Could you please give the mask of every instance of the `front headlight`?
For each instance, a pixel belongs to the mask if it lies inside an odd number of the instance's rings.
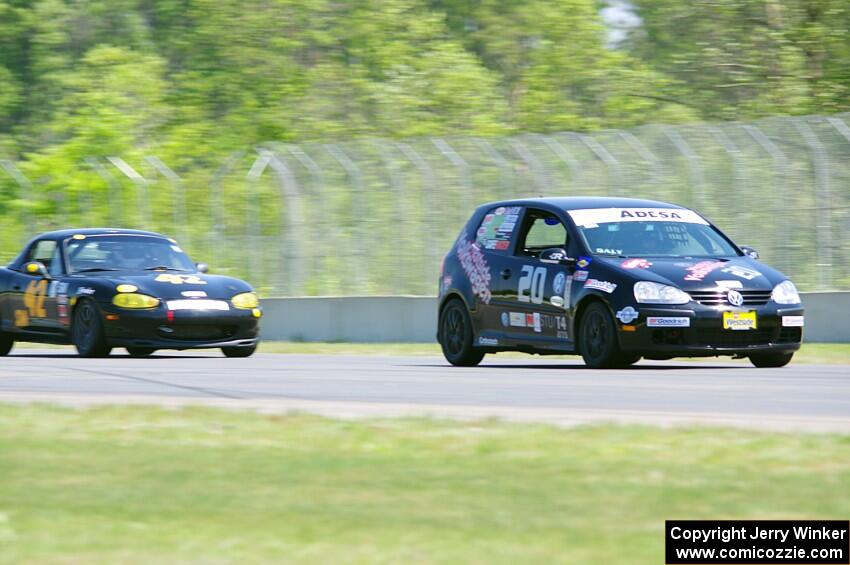
[[[119,293],[113,299],[113,304],[121,308],[132,309],[148,309],[157,307],[160,302],[157,298],[143,294],[137,293]]]
[[[690,296],[683,291],[675,287],[647,281],[640,281],[634,284],[634,295],[637,303],[667,304],[685,304],[690,302]]]
[[[232,297],[231,301],[234,307],[242,309],[251,309],[259,307],[259,301],[257,295],[252,292],[247,292],[238,294]]]
[[[776,285],[774,289],[773,289],[771,297],[773,301],[779,304],[800,304],[801,302],[798,292],[794,284],[790,280],[786,280]]]

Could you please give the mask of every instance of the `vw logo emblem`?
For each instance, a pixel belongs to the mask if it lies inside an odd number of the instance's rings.
[[[743,295],[739,292],[735,290],[730,290],[727,295],[727,299],[730,304],[734,306],[739,307],[743,305],[744,299]]]

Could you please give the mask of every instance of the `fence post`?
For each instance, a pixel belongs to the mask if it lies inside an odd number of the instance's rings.
[[[424,158],[410,146],[404,143],[400,143],[396,145],[408,159],[409,158],[420,172],[423,188],[421,200],[423,216],[428,211],[433,209],[430,204],[432,193],[435,186],[433,171]],[[425,245],[430,258],[430,264],[424,266],[425,281],[433,281],[437,279],[436,267],[438,260],[433,227],[428,224],[427,219],[423,223],[422,230],[425,234]]]
[[[850,206],[850,192],[844,190],[844,201],[839,205],[839,209],[843,211],[843,222],[839,222],[840,230],[837,237],[838,241],[844,242],[848,239],[844,236],[850,228]],[[850,143],[850,127],[839,117],[831,117],[826,120]],[[840,264],[844,265],[844,271],[839,274],[843,277],[847,272],[847,266],[846,262],[848,255],[845,253],[844,257],[838,259]]]
[[[325,193],[326,185],[323,170],[307,152],[297,145],[284,146],[292,156],[303,166],[308,170],[310,177],[310,186],[314,194],[316,207],[320,220],[314,223],[320,227],[311,231],[314,235],[311,247],[311,252],[315,247],[320,252],[311,254],[310,260],[311,268],[311,279],[321,282],[321,287],[325,295],[331,294],[330,277],[322,275],[322,261],[327,262],[332,248],[327,243],[337,239],[336,228],[333,222],[328,222],[328,201]]]
[[[116,197],[120,196],[120,184],[113,174],[102,164],[98,158],[86,158],[85,163],[99,176],[107,183],[107,206],[109,218],[117,218],[121,216],[119,223],[127,220],[123,217],[123,213],[119,214],[115,201]],[[90,199],[87,197],[85,201],[87,213],[87,225],[93,225],[93,209]],[[115,227],[124,227],[116,225]]]
[[[358,291],[362,291],[366,280],[363,274],[367,269],[365,249],[368,245],[365,228],[367,224],[367,213],[363,208],[363,200],[365,192],[361,171],[357,164],[336,144],[329,144],[324,146],[326,150],[344,169],[354,191],[354,199],[353,211],[357,219],[353,224],[352,231],[354,235],[351,247],[352,249],[350,268],[349,272],[353,272],[353,278]]]
[[[660,183],[662,176],[661,172],[660,161],[654,153],[638,138],[630,132],[624,131],[618,131],[618,136],[622,139],[642,158],[649,163],[652,171],[652,183]]]
[[[571,184],[579,186],[583,179],[583,173],[580,164],[564,146],[553,136],[549,135],[541,135],[540,137],[551,151],[560,159],[565,163],[569,171]]]
[[[394,196],[393,201],[395,212],[400,219],[413,218],[413,213],[407,205],[404,178],[399,173],[397,165],[390,155],[391,146],[383,140],[377,140],[376,144],[383,164],[387,171],[390,181],[390,186]],[[411,266],[411,260],[415,262],[417,256],[402,252],[397,259],[400,283],[407,288],[416,288],[415,280],[416,274]],[[404,230],[404,234],[399,234],[400,248],[413,249],[411,243],[413,236],[412,230]]]
[[[825,269],[818,269],[818,279],[821,290],[831,290],[833,286],[833,245],[831,219],[830,171],[824,148],[821,142],[806,122],[798,118],[793,118],[792,122],[812,152],[816,186],[816,226],[819,251],[817,255],[823,261],[815,265]]]
[[[150,224],[150,210],[148,196],[148,181],[120,157],[113,156],[106,159],[110,162],[134,183],[137,188],[136,197],[138,209],[141,215],[141,221],[142,227],[148,227]]]
[[[704,185],[704,180],[702,168],[699,156],[676,130],[668,127],[661,128],[664,133],[677,149],[686,159],[691,180],[691,186],[696,192],[696,198],[688,204],[693,206],[695,204],[697,208],[703,209]]]
[[[303,259],[302,251],[307,246],[299,244],[299,236],[302,232],[303,222],[303,209],[301,205],[301,194],[296,178],[286,163],[272,152],[269,164],[277,175],[280,182],[280,193],[285,205],[281,213],[281,222],[285,224],[286,237],[281,252],[281,268],[288,273],[288,286],[287,290],[291,296],[298,296],[303,288],[303,275],[302,271]]]
[[[271,160],[271,153],[267,151],[258,151],[259,154],[246,176],[245,235],[246,242],[242,249],[248,250],[248,270],[252,275],[260,271],[258,256],[260,228],[259,214],[255,209],[259,199],[257,187],[257,183]],[[264,276],[261,285],[266,283]]]
[[[779,185],[778,189],[779,197],[774,199],[776,218],[787,217],[788,196],[787,191],[787,173],[788,159],[782,150],[766,135],[755,125],[744,125],[744,130],[772,157]],[[777,221],[774,225],[775,231],[774,243],[775,259],[780,260],[783,266],[787,264],[786,254],[782,251],[788,250],[787,237],[781,237],[784,230]]]
[[[440,152],[445,157],[452,163],[458,171],[462,186],[462,192],[461,205],[463,210],[470,210],[474,206],[475,200],[474,188],[472,184],[468,164],[454,149],[454,148],[441,138],[431,138],[431,142]]]
[[[12,161],[8,160],[0,160],[0,165],[18,185],[19,189],[19,196],[28,201],[33,197],[33,189],[31,181],[24,175]],[[23,220],[23,226],[26,234],[25,241],[30,236],[34,235],[33,230],[33,219],[27,206],[25,204],[22,216]]]
[[[212,228],[209,232],[208,245],[207,253],[212,256],[223,251],[224,258],[226,259],[228,255],[226,251],[227,238],[225,236],[224,231],[225,227],[223,193],[223,179],[232,169],[235,163],[239,161],[245,155],[245,151],[237,151],[230,154],[224,162],[217,169],[212,178],[210,189],[212,200],[211,210]]]
[[[594,138],[590,136],[576,134],[578,138],[606,167],[608,174],[609,193],[613,192],[616,195],[622,195],[622,174],[619,162],[603,145]]]
[[[181,241],[187,239],[187,234],[186,227],[188,223],[187,211],[185,205],[184,185],[181,177],[166,165],[157,156],[149,156],[144,159],[156,170],[165,176],[171,185],[172,193],[172,218],[173,224],[172,229],[176,232],[175,234]]]
[[[548,172],[542,163],[533,152],[525,144],[519,137],[513,137],[508,141],[514,148],[525,163],[533,172],[535,183],[543,193],[551,193],[551,188]]]
[[[511,190],[511,183],[508,179],[508,173],[512,175],[510,163],[487,141],[476,137],[474,141],[479,148],[485,151],[490,159],[495,163],[500,170],[500,181],[502,188],[502,193],[500,197],[505,198],[515,195],[515,191]]]

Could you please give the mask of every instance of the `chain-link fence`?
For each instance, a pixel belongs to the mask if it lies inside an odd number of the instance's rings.
[[[433,294],[439,262],[476,204],[502,198],[556,195],[618,195],[659,199],[693,207],[717,223],[739,243],[755,246],[764,260],[791,275],[803,290],[850,289],[850,247],[844,243],[850,226],[850,115],[766,119],[758,122],[675,126],[649,125],[630,130],[486,138],[461,137],[394,140],[365,140],[328,144],[274,144],[231,155],[220,164],[203,166],[190,162],[173,168],[153,155],[131,164],[117,156],[80,162],[88,182],[62,191],[48,191],[26,176],[26,164],[0,160],[1,260],[9,260],[30,235],[57,227],[112,226],[148,229],[178,237],[195,260],[208,262],[214,272],[246,277],[266,295],[386,294]]]

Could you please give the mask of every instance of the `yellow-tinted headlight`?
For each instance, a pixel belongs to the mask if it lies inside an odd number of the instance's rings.
[[[238,294],[232,297],[231,301],[234,307],[242,309],[251,309],[259,307],[259,301],[257,295],[252,292],[247,292],[245,293]]]
[[[159,304],[159,299],[147,295],[136,293],[122,293],[116,295],[113,299],[113,304],[118,307],[130,309],[148,309],[157,307]]]

